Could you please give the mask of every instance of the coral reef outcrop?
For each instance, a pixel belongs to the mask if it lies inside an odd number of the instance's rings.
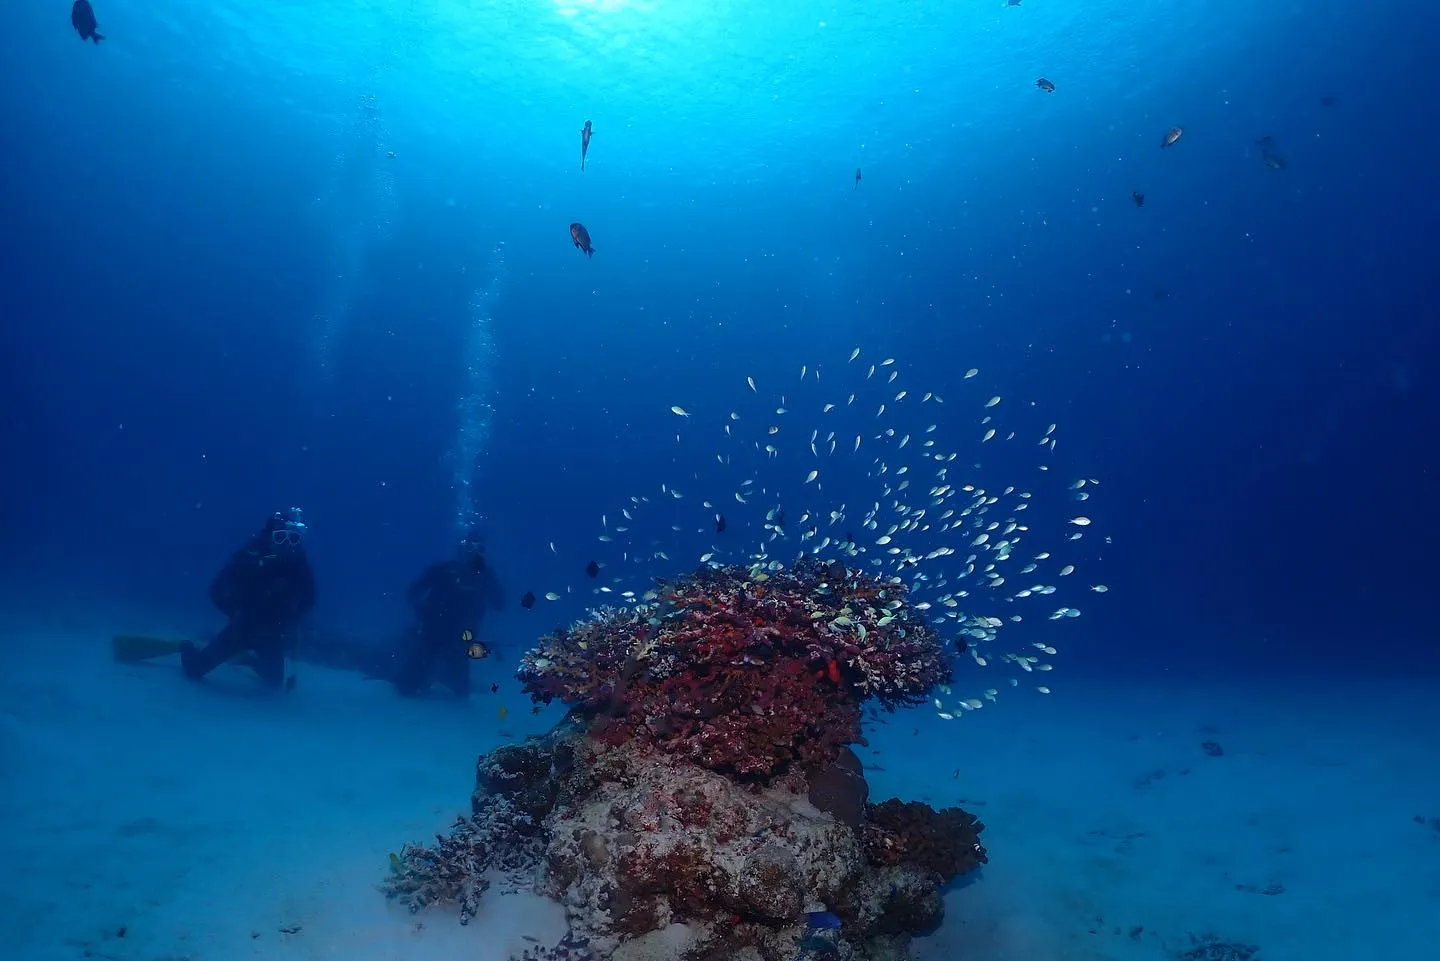
[[[659,585],[652,603],[626,609],[605,609],[589,620],[545,637],[525,657],[518,675],[528,693],[544,703],[557,698],[596,721],[596,734],[612,743],[642,742],[726,775],[764,779],[795,764],[829,764],[845,744],[862,743],[859,705],[873,697],[886,709],[923,702],[931,688],[950,681],[952,666],[941,641],[923,617],[904,603],[909,588],[897,577],[876,579],[840,563],[807,560],[788,570],[771,571],[734,567],[704,568],[686,577]]]
[[[986,862],[979,819],[964,811],[893,799],[871,804],[861,761],[846,745],[860,742],[860,704],[872,697],[888,708],[916,702],[949,676],[949,663],[937,635],[905,606],[903,585],[817,562],[777,573],[744,568],[707,569],[659,587],[652,604],[600,612],[590,620],[543,638],[518,673],[536,700],[562,699],[573,710],[550,734],[498,749],[479,760],[471,814],[429,847],[409,845],[393,860],[385,891],[414,910],[454,902],[465,920],[497,871],[564,904],[571,930],[548,956],[580,961],[777,961],[905,958],[911,937],[941,921],[943,885]]]

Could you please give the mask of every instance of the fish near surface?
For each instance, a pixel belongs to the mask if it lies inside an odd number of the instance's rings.
[[[72,6],[71,17],[72,25],[82,40],[90,40],[97,44],[105,38],[98,31],[98,23],[91,4],[88,0],[75,0]]]
[[[862,169],[857,167],[855,171],[854,180],[854,185],[851,190],[857,189],[862,179]]]
[[[592,121],[586,120],[581,132],[582,144],[582,153],[581,170],[584,171],[588,148],[592,134]]]
[[[587,257],[593,256],[594,250],[588,230],[581,224],[577,222],[570,225],[570,234],[575,247],[586,253]]]
[[[1046,78],[1042,77],[1036,80],[1036,86],[1041,90],[1048,93],[1054,92],[1056,88],[1054,83]]]

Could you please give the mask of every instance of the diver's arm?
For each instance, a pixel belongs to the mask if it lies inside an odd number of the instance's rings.
[[[254,583],[255,557],[246,545],[235,552],[214,577],[210,586],[210,599],[217,610],[229,617],[233,617],[246,606]]]
[[[316,601],[316,591],[312,568],[310,566],[307,558],[302,558],[300,577],[300,614],[307,614],[314,608]]]

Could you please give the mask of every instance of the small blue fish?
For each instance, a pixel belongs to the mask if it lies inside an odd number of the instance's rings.
[[[815,930],[822,929],[839,929],[841,925],[841,919],[833,913],[828,911],[817,911],[815,912],[807,912],[805,916],[807,929]]]

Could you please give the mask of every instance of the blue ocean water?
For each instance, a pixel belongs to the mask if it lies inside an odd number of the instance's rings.
[[[1430,674],[1440,668],[1434,623],[1440,273],[1440,191],[1430,173],[1440,144],[1428,82],[1440,11],[1421,3],[1050,2],[705,2],[565,0],[161,4],[95,0],[104,43],[79,41],[60,2],[22,4],[4,15],[0,205],[7,241],[0,264],[5,605],[32,615],[90,607],[176,625],[215,626],[205,589],[216,568],[274,509],[303,504],[324,629],[377,641],[404,624],[404,586],[474,518],[510,595],[543,595],[535,613],[511,606],[486,629],[508,651],[598,600],[582,569],[593,557],[631,584],[688,569],[715,543],[704,498],[728,515],[737,552],[762,542],[760,501],[863,514],[889,481],[863,456],[821,458],[823,494],[804,483],[819,404],[863,392],[866,442],[886,426],[919,442],[932,422],[986,484],[1036,484],[1037,548],[1075,551],[1083,616],[1064,626],[1072,678],[1231,677],[1244,681]],[[996,394],[1021,435],[1006,448],[981,447],[983,402]],[[1067,547],[1075,478],[1098,480],[1086,541]],[[868,365],[893,356],[909,398],[872,417],[888,367],[866,380]],[[638,496],[651,498],[625,548],[596,540]],[[738,457],[775,498],[733,503]],[[575,250],[566,228],[577,220],[591,231],[594,257]],[[578,130],[589,119],[595,131],[583,173]],[[773,459],[757,425],[783,424]],[[743,440],[724,435],[730,411],[742,412]],[[1056,423],[1054,451],[1035,443]]]

